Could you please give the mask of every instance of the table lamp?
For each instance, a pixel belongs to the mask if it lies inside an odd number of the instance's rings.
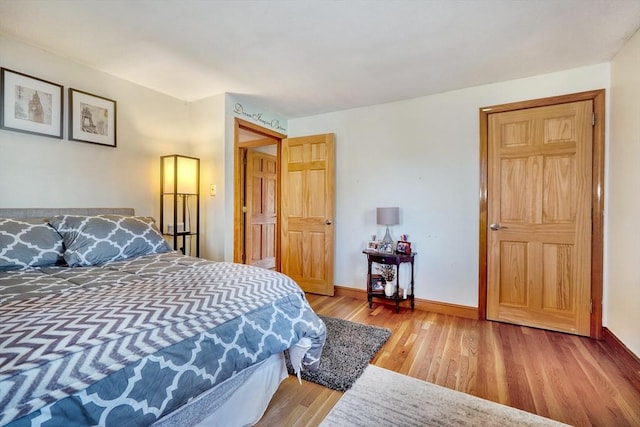
[[[382,242],[387,243],[393,243],[390,233],[389,228],[390,225],[395,225],[399,224],[399,207],[384,207],[380,208],[377,208],[377,225],[386,225],[386,232]]]

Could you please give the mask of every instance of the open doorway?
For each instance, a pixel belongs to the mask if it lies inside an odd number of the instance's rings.
[[[234,137],[235,142],[234,205],[234,262],[249,264],[280,271],[280,193],[280,144],[285,135],[266,129],[236,117]]]

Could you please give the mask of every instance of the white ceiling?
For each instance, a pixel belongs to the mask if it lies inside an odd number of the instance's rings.
[[[551,72],[609,61],[640,26],[640,0],[261,0],[0,0],[0,34],[32,44],[77,62],[186,101],[192,101],[225,92],[241,94],[256,105],[291,118],[417,97],[472,86]]]

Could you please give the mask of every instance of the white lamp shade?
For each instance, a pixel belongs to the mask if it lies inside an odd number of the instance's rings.
[[[383,207],[381,208],[377,208],[377,224],[382,225],[394,225],[399,224],[399,207]]]
[[[177,175],[177,194],[196,194],[198,190],[199,159],[195,158],[176,155],[172,155],[163,157],[163,193],[173,193],[176,185],[175,178]]]

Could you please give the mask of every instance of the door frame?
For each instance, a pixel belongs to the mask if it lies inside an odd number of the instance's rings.
[[[245,213],[243,209],[244,205],[245,189],[244,158],[248,148],[270,145],[276,145],[277,169],[276,168],[277,178],[277,187],[276,204],[277,208],[276,225],[276,270],[280,271],[280,236],[281,210],[281,191],[280,187],[281,175],[281,168],[280,164],[282,139],[286,138],[286,135],[262,127],[242,119],[234,118],[234,233],[234,238],[233,261],[237,263],[246,263],[243,259],[245,242]],[[240,142],[240,130],[246,130],[256,134],[264,136],[264,138],[245,142]]]
[[[594,113],[593,136],[592,189],[591,284],[591,298],[592,304],[590,326],[590,337],[598,339],[603,339],[602,316],[603,284],[603,246],[604,200],[605,108],[605,89],[590,91],[479,108],[480,157],[479,230],[479,272],[478,315],[480,319],[486,320],[487,310],[487,292],[488,250],[487,246],[488,218],[488,122],[490,114],[539,107],[582,101],[592,100]]]

